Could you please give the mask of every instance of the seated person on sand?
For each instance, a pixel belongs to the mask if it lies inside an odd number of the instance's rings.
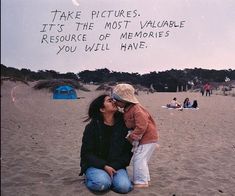
[[[85,184],[89,190],[96,192],[105,192],[111,189],[116,192],[124,194],[130,192],[133,188],[126,169],[130,162],[133,153],[131,152],[132,146],[125,137],[127,134],[129,129],[125,125],[123,114],[119,112],[112,98],[107,95],[100,95],[91,102],[88,111],[88,117],[84,122],[89,122],[86,126],[83,135],[80,158],[81,175],[85,174]]]
[[[176,97],[174,97],[170,104],[165,105],[169,108],[181,108],[182,107],[180,103],[177,101]]]
[[[192,104],[189,99],[190,98],[186,98],[184,101],[183,106],[183,108],[197,108],[198,104],[197,105],[197,100],[194,100]]]

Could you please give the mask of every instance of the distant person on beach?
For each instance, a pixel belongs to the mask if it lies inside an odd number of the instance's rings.
[[[207,82],[204,86],[204,89],[206,93],[206,97],[208,94],[210,97],[211,93],[211,85],[208,83]]]
[[[132,85],[128,84],[119,84],[114,87],[113,93],[113,97],[116,101],[117,106],[124,109],[124,117],[125,123],[129,130],[129,134],[125,137],[131,142],[133,146],[133,179],[134,187],[139,188],[144,188],[149,186],[150,180],[150,175],[149,170],[148,163],[157,145],[158,135],[157,129],[154,120],[147,110],[142,106],[140,104],[134,94],[135,90]]]
[[[182,107],[180,103],[178,102],[176,97],[174,97],[169,105],[168,103],[167,106],[167,107],[172,108],[181,108]]]
[[[191,103],[189,100],[189,98],[186,98],[183,103],[183,107],[186,108],[190,108],[192,104]]]
[[[192,104],[189,99],[190,98],[186,98],[183,103],[183,108],[197,108],[198,106],[197,100],[194,100]]]
[[[85,184],[89,190],[99,192],[104,192],[110,189],[118,193],[127,193],[131,191],[133,187],[127,173],[126,168],[129,164],[133,153],[131,152],[132,146],[125,138],[128,133],[128,129],[125,125],[123,118],[123,114],[117,111],[117,107],[111,97],[107,95],[101,95],[92,101],[88,110],[88,117],[84,122],[91,121],[86,126],[83,135],[81,150],[81,155],[80,153],[81,160],[80,164],[81,168],[81,175],[85,174]]]
[[[201,86],[200,91],[202,95],[203,97],[204,95],[204,93],[205,91],[203,86]]]

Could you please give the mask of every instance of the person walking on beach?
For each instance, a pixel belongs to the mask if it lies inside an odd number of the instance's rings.
[[[209,83],[206,83],[204,87],[206,93],[206,97],[208,94],[210,97],[211,91],[211,87]]]
[[[132,146],[125,138],[128,132],[123,119],[123,114],[117,111],[117,107],[110,96],[106,95],[101,95],[93,100],[89,107],[88,113],[88,117],[84,122],[91,121],[86,126],[83,134],[80,158],[81,158],[80,164],[81,168],[81,175],[85,174],[85,184],[89,190],[97,192],[104,192],[110,189],[118,193],[127,193],[131,191],[133,187],[127,173],[126,168],[129,164],[133,153],[131,152]]]
[[[202,95],[203,97],[204,95],[204,93],[205,91],[203,86],[201,86],[200,91]]]
[[[154,151],[157,145],[158,138],[158,134],[156,125],[152,117],[146,109],[142,106],[140,104],[134,94],[135,90],[132,85],[128,84],[119,84],[114,88],[112,97],[115,99],[117,106],[124,109],[124,118],[126,126],[128,127],[130,131],[127,138],[133,145],[133,178],[134,187],[141,188],[148,187],[150,182],[150,175],[148,166],[148,162]]]

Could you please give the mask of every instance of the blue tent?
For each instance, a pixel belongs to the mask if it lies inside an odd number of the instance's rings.
[[[77,95],[76,92],[73,87],[65,85],[61,86],[58,86],[54,91],[53,95],[53,99],[77,99]]]

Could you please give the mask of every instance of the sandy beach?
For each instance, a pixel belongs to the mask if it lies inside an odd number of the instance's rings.
[[[47,90],[35,90],[31,87],[35,84],[31,82],[29,86],[19,82],[4,81],[1,87],[1,196],[72,196],[95,195],[84,186],[84,177],[79,177],[80,167],[80,150],[82,137],[85,125],[83,122],[88,106],[92,99],[103,92],[94,90],[98,86],[86,86],[91,92],[77,91],[78,96],[83,98],[75,100],[52,100],[52,94]],[[202,97],[200,93],[181,92],[175,93],[159,93],[147,94],[139,91],[138,99],[151,113],[157,123],[160,136],[159,142],[160,146],[154,153],[150,161],[151,187],[144,189],[135,189],[127,195],[152,196],[207,196],[216,195],[235,196],[235,97],[218,95],[213,94],[209,97]],[[175,96],[181,103],[188,96],[190,100],[197,99],[199,106],[199,110],[185,110],[181,111],[161,108],[171,100]],[[119,195],[111,190],[104,195]],[[131,176],[132,165],[128,169]]]

